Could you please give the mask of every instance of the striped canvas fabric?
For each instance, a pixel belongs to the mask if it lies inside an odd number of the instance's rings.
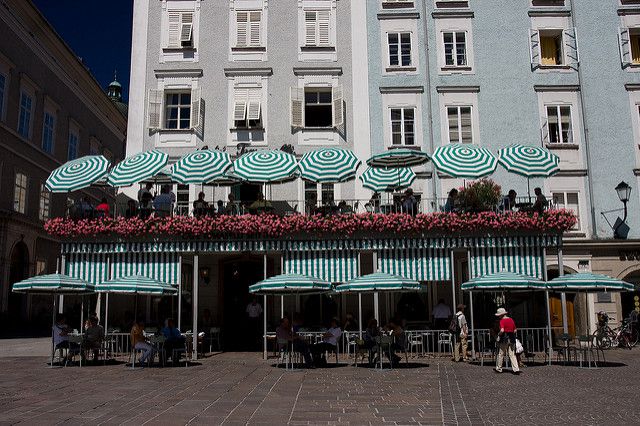
[[[65,274],[75,278],[78,278],[88,282],[94,285],[100,284],[108,279],[108,256],[105,254],[89,253],[72,253],[67,256],[65,267]]]
[[[330,250],[328,251],[307,251],[285,252],[284,261],[285,274],[299,274],[304,275],[334,283],[342,283],[350,280],[359,275],[359,268],[357,254],[353,251],[349,251]]]
[[[141,275],[169,284],[177,285],[179,282],[179,256],[175,253],[117,253],[113,255],[111,267],[111,275],[112,279],[135,275]]]
[[[393,249],[382,250],[378,252],[378,271],[388,274],[397,275],[411,279],[424,282],[429,281],[448,281],[451,279],[450,264],[450,258],[447,251],[429,248],[397,248]]]
[[[497,247],[485,246],[475,247],[470,249],[471,257],[471,278],[507,271],[539,278],[543,278],[542,262],[543,264],[543,249],[535,246],[513,246],[509,247],[499,246]]]

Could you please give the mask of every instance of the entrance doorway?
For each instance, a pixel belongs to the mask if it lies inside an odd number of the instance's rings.
[[[636,314],[640,314],[640,293],[639,289],[640,279],[640,271],[635,271],[625,277],[624,281],[632,283],[636,286],[636,290],[632,292],[621,292],[621,300],[622,318],[628,318],[632,312],[636,311]]]
[[[560,293],[550,293],[551,328],[556,335],[563,333],[563,321],[561,297]],[[566,293],[566,303],[567,315],[568,333],[571,335],[575,335],[575,321],[574,306],[575,294],[571,293]],[[547,277],[549,281],[559,276],[559,270],[555,269],[551,269],[547,271]],[[565,267],[564,272],[566,274],[572,274],[576,272]]]
[[[29,251],[27,245],[20,240],[14,247],[11,253],[10,258],[9,280],[10,286],[8,300],[8,310],[9,318],[13,321],[18,321],[22,319],[26,319],[27,311],[27,296],[23,294],[15,293],[11,291],[11,286],[17,282],[26,279],[29,274]]]

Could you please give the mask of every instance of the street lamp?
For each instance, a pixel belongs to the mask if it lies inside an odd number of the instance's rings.
[[[618,196],[624,207],[624,214],[622,220],[617,222],[614,228],[614,238],[623,239],[626,238],[621,235],[618,231],[621,226],[626,223],[627,215],[627,204],[630,198],[631,188],[626,182],[622,181],[615,188]]]

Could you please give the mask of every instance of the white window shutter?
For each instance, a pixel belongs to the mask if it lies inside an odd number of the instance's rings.
[[[576,28],[570,28],[563,30],[563,41],[565,48],[567,59],[568,64],[579,64],[579,52],[578,45],[577,32]]]
[[[631,52],[631,44],[629,28],[619,28],[618,31],[619,48],[622,66],[625,67],[632,63]]]
[[[178,11],[168,11],[168,42],[167,46],[171,48],[177,48],[181,47],[180,39],[181,21],[181,13]]]
[[[248,94],[248,89],[240,88],[236,88],[234,92],[233,118],[234,122],[237,121],[244,121],[246,117],[247,106]]]
[[[248,22],[249,16],[248,12],[244,11],[238,11],[236,14],[236,47],[246,47],[248,42]]]
[[[305,46],[315,46],[318,44],[317,39],[317,15],[316,11],[305,11]]]
[[[181,15],[181,19],[180,38],[181,46],[185,44],[190,45],[192,40],[193,24],[193,13],[189,12],[183,12]]]
[[[343,91],[342,86],[336,86],[332,88],[333,119],[333,127],[337,127],[341,126],[344,122],[344,108]]]
[[[534,29],[530,29],[529,32],[530,54],[531,65],[535,67],[540,65],[541,56],[540,35],[538,30]]]
[[[190,125],[191,129],[195,129],[200,126],[201,112],[201,88],[192,88],[191,93],[191,121]]]
[[[164,94],[163,90],[151,89],[150,88],[148,98],[148,128],[156,130],[161,128],[161,122],[162,102]]]
[[[247,115],[247,120],[259,120],[261,111],[261,88],[253,88],[248,90]]]
[[[254,47],[258,47],[262,45],[261,42],[261,15],[262,15],[261,11],[252,11],[249,15],[250,19],[249,28],[249,45]]]
[[[543,123],[542,127],[541,128],[541,136],[543,144],[547,144],[550,143],[549,126],[547,117],[542,117]]]
[[[331,11],[327,9],[328,10],[321,10],[317,12],[318,30],[318,37],[317,44],[320,46],[331,46],[330,33],[330,29]]]
[[[304,128],[304,89],[302,88],[292,87],[290,90],[290,101],[291,123],[292,128]]]

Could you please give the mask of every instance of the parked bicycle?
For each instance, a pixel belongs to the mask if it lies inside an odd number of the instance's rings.
[[[609,318],[607,314],[603,312],[598,312],[598,327],[592,336],[592,341],[594,346],[601,349],[608,349],[612,347],[621,347],[630,349],[638,343],[639,337],[637,322],[627,319],[623,320],[620,326],[613,329],[608,325]]]

